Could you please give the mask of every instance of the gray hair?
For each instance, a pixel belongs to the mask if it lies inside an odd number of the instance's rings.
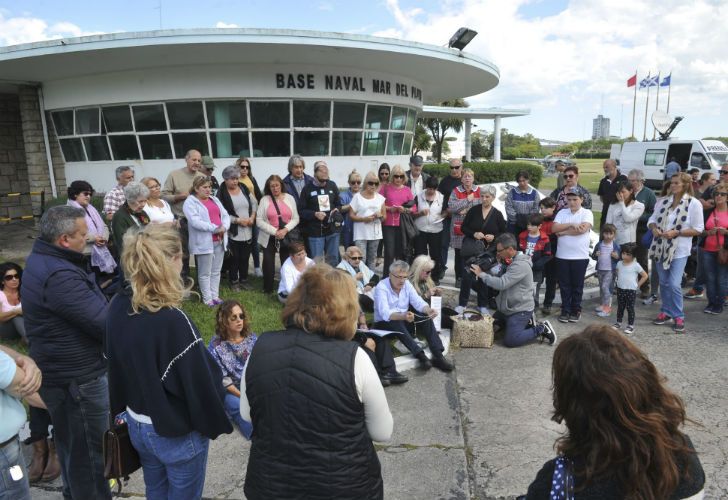
[[[135,202],[141,197],[148,198],[149,194],[149,189],[143,184],[139,182],[131,182],[124,187],[124,195],[127,201]]]
[[[408,274],[409,270],[409,266],[405,261],[399,260],[395,260],[390,264],[389,269],[389,273],[392,274],[396,271],[398,270],[405,273],[406,274]]]
[[[486,193],[491,195],[495,199],[497,195],[497,191],[495,187],[491,185],[484,185],[486,186],[481,186],[480,189],[481,196]]]
[[[294,154],[289,158],[288,165],[288,170],[289,174],[291,172],[293,167],[296,162],[301,162],[305,170],[305,161],[302,156],[298,154]]]
[[[628,177],[635,177],[635,179],[641,182],[644,182],[645,177],[644,172],[640,169],[635,168],[635,169],[630,170],[628,174]]]
[[[240,168],[235,165],[230,165],[224,168],[222,172],[222,176],[224,180],[227,180],[236,176],[240,177]]]
[[[86,212],[82,209],[67,205],[60,205],[49,208],[42,216],[39,224],[40,228],[39,239],[48,243],[53,244],[63,235],[69,235],[74,233],[76,229],[76,220],[85,218]]]
[[[510,248],[517,249],[517,243],[514,235],[510,233],[502,233],[495,240],[496,244],[500,244],[504,250],[505,249]]]
[[[462,160],[458,158],[451,158],[449,161],[449,165],[452,166],[457,166],[455,165],[462,166]]]
[[[130,171],[134,174],[134,170],[133,166],[125,165],[127,166],[120,166],[115,169],[115,176],[117,180],[120,179],[121,175],[125,172]]]
[[[328,168],[328,167],[327,163],[323,160],[319,160],[314,163],[314,172],[317,172],[319,168],[323,166],[324,167]]]

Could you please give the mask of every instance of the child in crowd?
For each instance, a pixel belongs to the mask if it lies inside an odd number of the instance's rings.
[[[531,258],[534,287],[534,294],[535,308],[537,309],[539,305],[539,298],[540,288],[543,277],[544,266],[552,259],[551,245],[549,235],[542,231],[544,216],[540,214],[530,214],[527,219],[527,229],[519,234],[519,248],[523,253]]]
[[[636,299],[637,290],[645,283],[648,277],[646,272],[635,259],[636,243],[625,243],[621,249],[621,261],[618,262],[616,268],[616,289],[618,305],[617,314],[617,321],[613,326],[620,330],[625,308],[627,309],[628,315],[628,324],[624,331],[627,334],[632,334],[634,330],[635,312],[634,307]]]
[[[620,250],[620,246],[614,241],[616,233],[616,227],[612,224],[607,223],[602,226],[600,233],[600,240],[595,247],[591,256],[597,263],[596,267],[600,288],[600,300],[601,304],[596,309],[597,315],[601,317],[608,317],[611,313],[611,306],[613,290],[614,276],[614,272],[619,261]]]
[[[552,197],[545,197],[539,203],[540,210],[543,217],[540,231],[549,237],[551,254],[555,256],[557,245],[557,236],[553,234],[552,227],[554,221],[556,202]],[[542,312],[545,315],[550,315],[553,302],[555,295],[557,279],[557,268],[555,259],[550,259],[545,264],[543,270],[546,286]]]
[[[245,438],[250,440],[252,433],[252,424],[242,419],[240,412],[240,386],[243,370],[257,339],[256,333],[251,332],[250,323],[250,317],[241,303],[236,300],[226,300],[219,307],[216,314],[216,334],[209,343],[208,350],[221,369],[223,376],[223,383],[227,391],[224,402],[225,409],[229,417]]]

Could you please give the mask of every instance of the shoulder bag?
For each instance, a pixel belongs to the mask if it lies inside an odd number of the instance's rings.
[[[121,479],[127,482],[131,474],[141,467],[140,457],[131,442],[129,434],[128,425],[125,420],[117,420],[111,417],[110,425],[109,429],[105,431],[103,438],[104,476],[107,479],[114,479],[117,484],[119,494],[122,487]]]
[[[486,250],[487,246],[485,240],[478,240],[466,234],[463,239],[460,253],[462,258],[466,260],[471,257],[481,254]],[[495,207],[491,207],[486,218],[483,222],[483,229],[484,229],[492,214]]]
[[[302,239],[299,228],[297,227],[288,231],[283,239],[280,244],[286,249],[293,241],[302,241]],[[273,203],[278,216],[278,228],[281,229],[285,227],[285,224],[281,216],[281,213],[277,202],[273,196],[270,197]]]

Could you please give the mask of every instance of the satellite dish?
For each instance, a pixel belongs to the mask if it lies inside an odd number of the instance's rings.
[[[657,110],[653,112],[651,119],[654,126],[657,131],[661,134],[665,134],[672,124],[673,124],[674,118],[662,111]]]

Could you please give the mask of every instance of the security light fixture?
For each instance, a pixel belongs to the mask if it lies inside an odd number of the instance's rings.
[[[448,43],[448,47],[457,49],[461,50],[467,46],[477,34],[477,32],[466,27],[462,27],[451,37]]]

